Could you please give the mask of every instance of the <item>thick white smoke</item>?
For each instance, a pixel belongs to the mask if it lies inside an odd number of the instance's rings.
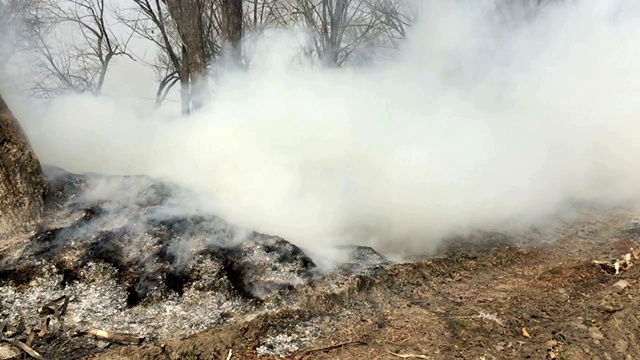
[[[30,116],[26,110],[21,119],[41,159],[72,171],[141,174],[166,177],[204,193],[211,210],[239,225],[280,236],[306,247],[345,244],[365,244],[395,252],[430,250],[444,234],[474,228],[496,228],[512,221],[524,223],[554,212],[568,200],[595,200],[617,204],[637,201],[640,193],[640,9],[631,1],[581,1],[553,7],[530,23],[509,27],[491,22],[484,7],[443,1],[425,1],[420,22],[414,26],[396,61],[359,69],[327,70],[290,65],[295,42],[288,34],[266,37],[259,43],[249,71],[218,77],[209,106],[188,118],[174,118],[146,113],[118,98],[70,96],[55,99],[44,116]],[[115,86],[126,88],[150,81],[128,77]]]

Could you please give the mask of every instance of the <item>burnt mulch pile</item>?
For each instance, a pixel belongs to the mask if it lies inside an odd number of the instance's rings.
[[[258,315],[232,324],[219,326],[188,337],[154,344],[114,349],[97,357],[103,359],[367,359],[640,359],[640,249],[637,220],[640,213],[619,211],[609,217],[573,224],[573,229],[546,246],[486,248],[464,252],[459,249],[440,258],[421,259],[411,263],[381,266],[366,273],[343,278],[332,278],[311,284],[300,291],[301,306]]]
[[[241,316],[296,305],[299,289],[323,277],[313,260],[300,248],[281,238],[240,228],[208,213],[183,205],[196,203],[192,194],[172,184],[142,176],[74,175],[56,168],[46,168],[51,184],[46,218],[42,225],[30,234],[5,240],[0,251],[0,314],[2,337],[11,347],[45,358],[71,358],[103,351],[117,343],[153,342],[178,336],[187,336],[217,325],[233,323]],[[344,250],[350,260],[340,268],[347,274],[387,261],[372,249],[353,247]],[[57,303],[43,313],[46,303],[63,299],[65,307],[58,309]],[[12,357],[10,349],[0,347],[0,359]]]
[[[485,231],[444,241],[435,256],[394,264],[373,249],[357,246],[342,248],[345,262],[330,272],[321,272],[306,251],[281,238],[241,229],[213,215],[182,206],[193,203],[193,195],[174,185],[142,176],[114,177],[91,174],[80,176],[47,167],[51,185],[46,221],[29,235],[4,240],[0,246],[0,359],[40,358],[45,359],[95,358],[100,359],[411,359],[640,359],[640,243],[640,212],[613,210],[560,221],[558,227],[534,228],[528,236]]]

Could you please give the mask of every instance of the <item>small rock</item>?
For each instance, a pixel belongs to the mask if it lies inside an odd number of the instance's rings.
[[[614,286],[619,294],[620,293],[626,289],[628,286],[629,288],[629,282],[626,280],[618,280],[614,285]]]
[[[621,340],[616,341],[615,346],[616,351],[620,353],[626,353],[629,345],[628,341],[620,339]]]
[[[605,339],[604,338],[604,336],[598,328],[594,327],[590,327],[589,329],[589,333],[592,339],[600,341],[599,340]]]

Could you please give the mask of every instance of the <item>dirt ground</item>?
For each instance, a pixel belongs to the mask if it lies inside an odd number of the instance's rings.
[[[584,222],[548,245],[521,247],[503,247],[474,251],[450,251],[447,256],[388,266],[369,273],[338,280],[325,280],[301,290],[302,306],[258,315],[187,337],[162,343],[114,348],[95,357],[100,359],[268,359],[276,356],[259,356],[267,338],[286,339],[295,332],[303,332],[306,325],[311,324],[323,334],[281,359],[292,359],[640,359],[640,266],[629,265],[624,256],[639,264],[640,212],[625,211],[607,219]],[[616,258],[619,266],[617,275],[615,268]],[[608,263],[596,264],[594,260]]]

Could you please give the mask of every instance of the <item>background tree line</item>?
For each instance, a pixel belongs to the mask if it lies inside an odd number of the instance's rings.
[[[0,46],[0,63],[18,50],[30,51],[38,61],[33,95],[44,98],[67,92],[101,93],[110,66],[117,57],[125,57],[142,62],[153,69],[157,79],[156,106],[161,106],[172,88],[179,85],[183,113],[187,114],[201,106],[207,93],[207,75],[213,63],[220,62],[240,68],[251,66],[242,45],[245,38],[259,35],[269,29],[298,29],[306,32],[310,41],[299,45],[302,60],[326,67],[339,67],[370,62],[393,54],[419,15],[419,0],[0,0],[0,30],[5,39]],[[506,20],[531,16],[546,5],[559,0],[490,0],[495,10]],[[147,41],[157,53],[153,60],[145,59],[130,48],[133,39]]]
[[[266,30],[291,28],[306,31],[310,39],[309,43],[301,44],[300,51],[304,60],[328,67],[340,67],[350,63],[360,63],[372,60],[380,53],[395,49],[417,16],[415,0],[0,0],[0,20],[4,20],[0,32],[7,35],[0,46],[0,61],[19,49],[31,52],[37,60],[37,75],[32,95],[39,97],[49,97],[68,92],[100,94],[110,67],[116,58],[124,57],[143,62],[154,70],[158,83],[155,106],[160,106],[174,86],[180,86],[182,112],[186,114],[201,106],[207,90],[207,74],[213,64],[219,61],[240,68],[250,66],[249,60],[243,50],[242,41],[247,36],[258,36]],[[133,51],[130,44],[134,40],[144,39],[155,47],[157,55],[153,60],[144,59]]]

